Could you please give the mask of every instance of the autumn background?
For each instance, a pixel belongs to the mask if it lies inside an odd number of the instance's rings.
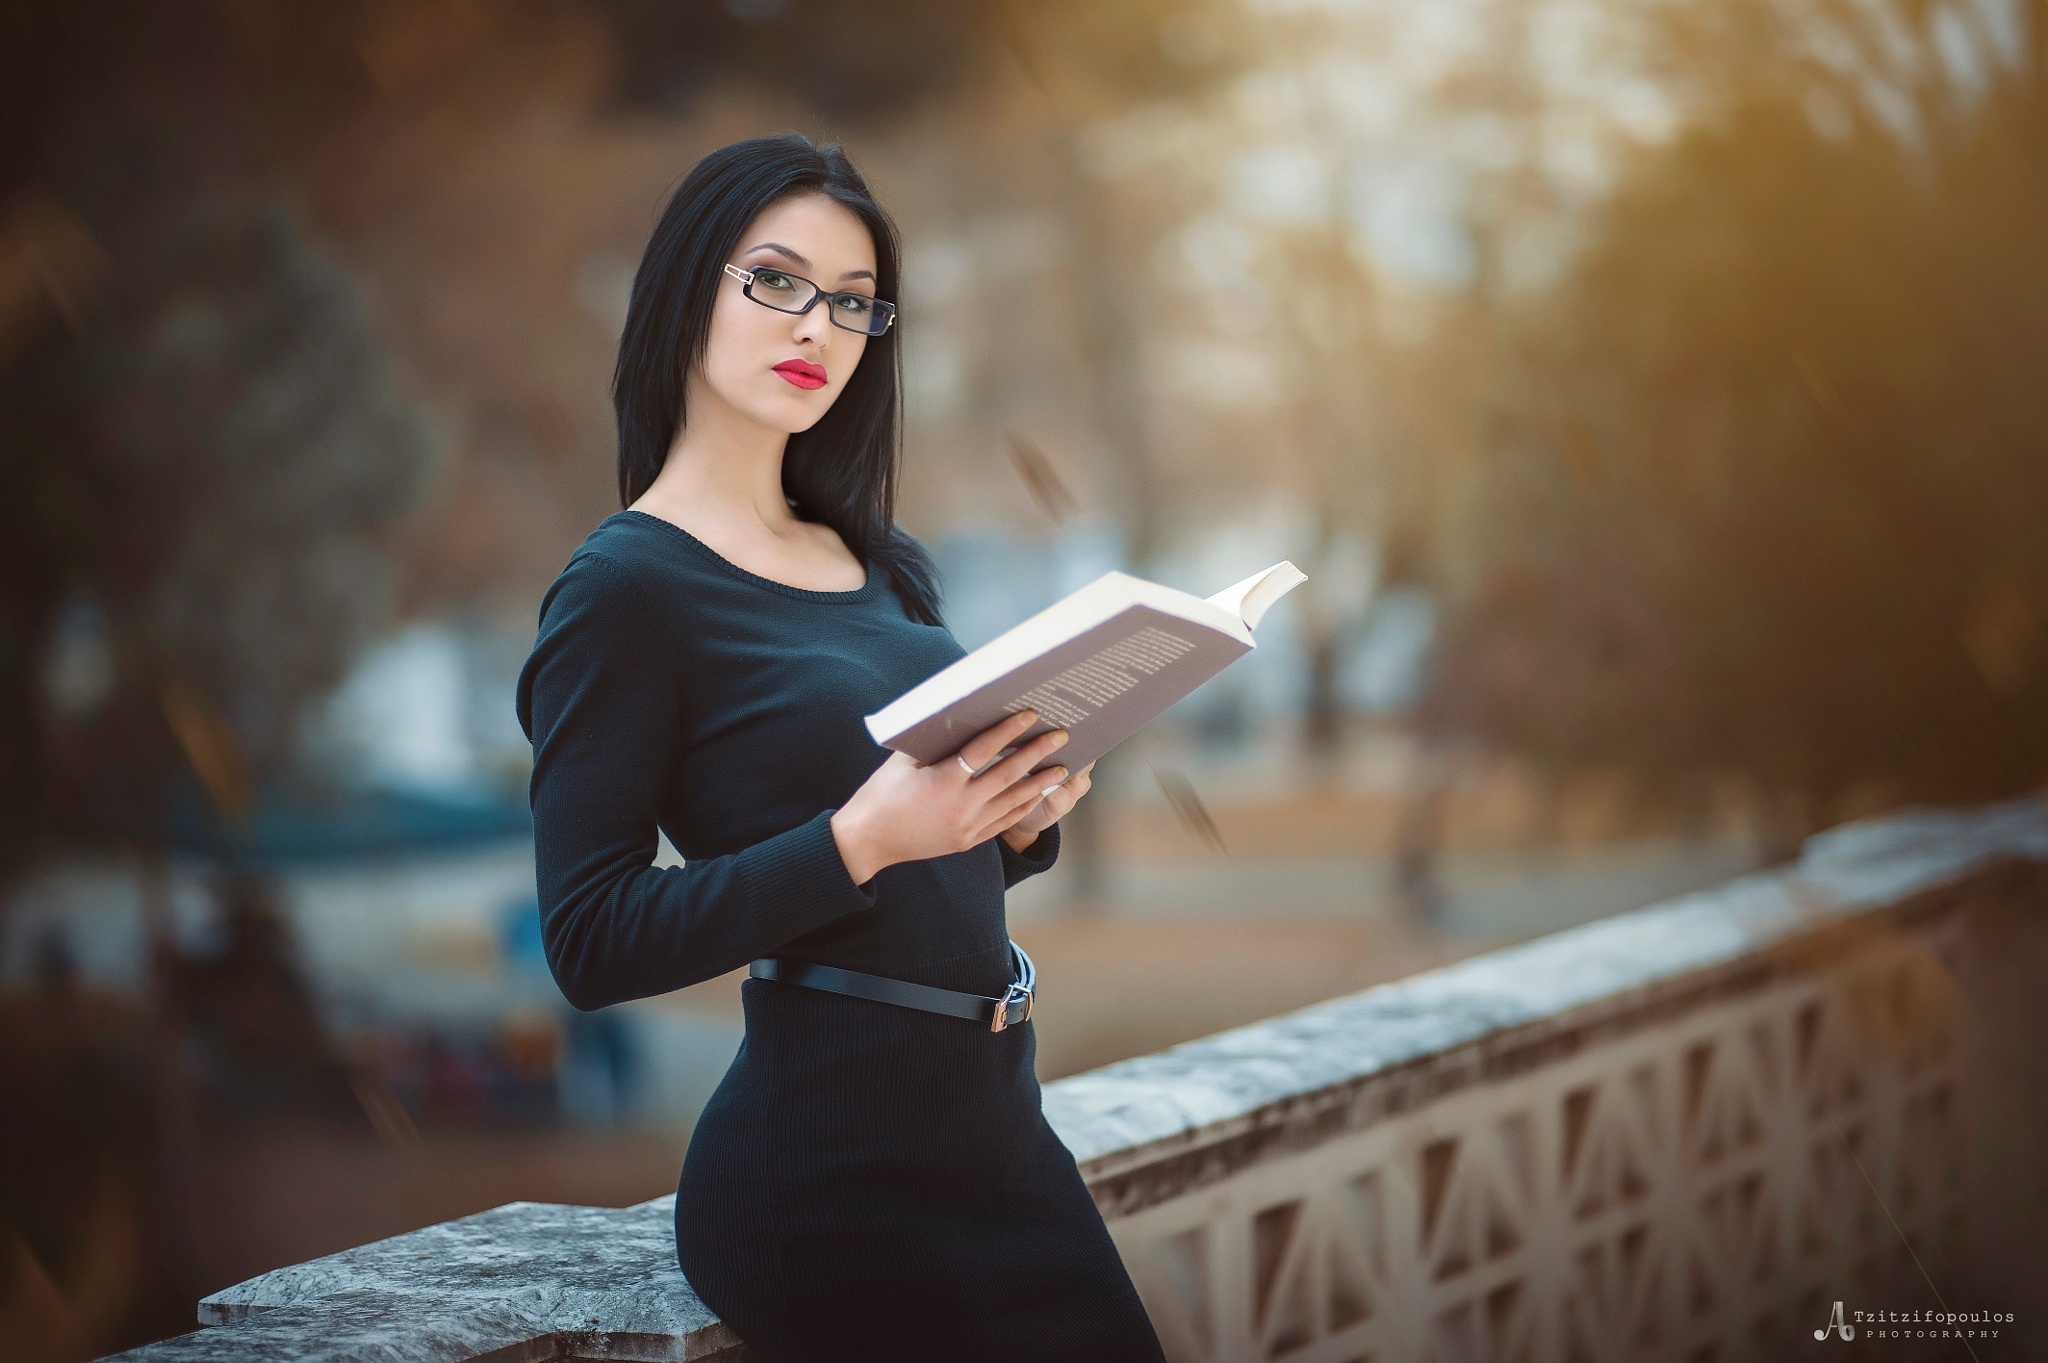
[[[509,697],[545,585],[616,500],[607,383],[631,272],[664,195],[697,157],[727,140],[790,127],[846,144],[906,233],[904,524],[938,555],[954,632],[971,647],[1110,567],[1207,593],[1285,556],[1310,573],[1245,660],[1105,761],[1056,870],[1012,894],[1013,925],[1042,966],[1041,1068],[1049,1079],[1781,861],[1818,828],[1913,803],[1967,804],[2039,789],[2048,775],[2048,6],[2037,0],[830,0],[346,0],[168,6],[89,0],[5,7],[0,54],[0,1328],[36,1359],[73,1359],[189,1328],[197,1295],[265,1269],[514,1198],[625,1204],[671,1187],[691,1119],[738,1041],[731,981],[592,1016],[570,1013],[538,963],[521,737]]]

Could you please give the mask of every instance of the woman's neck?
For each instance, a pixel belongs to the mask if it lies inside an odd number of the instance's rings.
[[[736,530],[764,530],[780,536],[795,520],[783,493],[782,460],[789,435],[748,419],[717,400],[698,401],[700,394],[692,394],[689,419],[679,430],[658,476],[632,507],[691,528],[696,525],[717,525]]]

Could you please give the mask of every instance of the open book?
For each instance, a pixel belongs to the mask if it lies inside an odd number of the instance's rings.
[[[1077,772],[1255,647],[1254,630],[1270,606],[1307,577],[1285,560],[1205,599],[1119,571],[1106,573],[935,674],[864,720],[876,743],[930,764],[949,759],[970,739],[1020,709],[1036,709],[1039,718],[1006,752],[1055,727],[1069,730],[1069,742],[1033,767],[1033,772],[1056,764]]]

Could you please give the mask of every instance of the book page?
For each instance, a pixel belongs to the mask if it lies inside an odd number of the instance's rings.
[[[897,732],[879,727],[876,715],[867,720],[877,741],[929,763],[945,760],[966,741],[1021,709],[1036,709],[1039,718],[1012,746],[1019,746],[1053,727],[1071,731],[1070,743],[1033,769],[1059,764],[1078,770],[1250,649],[1253,645],[1146,605],[1134,605],[1007,674],[987,682],[957,702]]]
[[[1036,614],[927,679],[867,719],[871,733],[882,743],[1023,668],[1033,669],[1052,650],[1064,648],[1102,623],[1137,606],[1168,619],[1169,628],[1179,637],[1218,632],[1251,648],[1254,642],[1239,617],[1212,602],[1114,570]]]
[[[1255,629],[1271,605],[1307,578],[1291,561],[1282,561],[1208,597],[1207,601],[1224,609],[1241,619],[1248,628]]]
[[[1053,727],[1073,727],[1148,676],[1195,649],[1194,642],[1154,625],[1149,625],[1071,665],[1003,705],[1003,713],[1008,714],[1031,708]]]

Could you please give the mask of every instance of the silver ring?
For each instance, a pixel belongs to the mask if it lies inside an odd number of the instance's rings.
[[[970,778],[977,775],[976,769],[966,763],[963,754],[956,752],[956,760],[967,773]]]

